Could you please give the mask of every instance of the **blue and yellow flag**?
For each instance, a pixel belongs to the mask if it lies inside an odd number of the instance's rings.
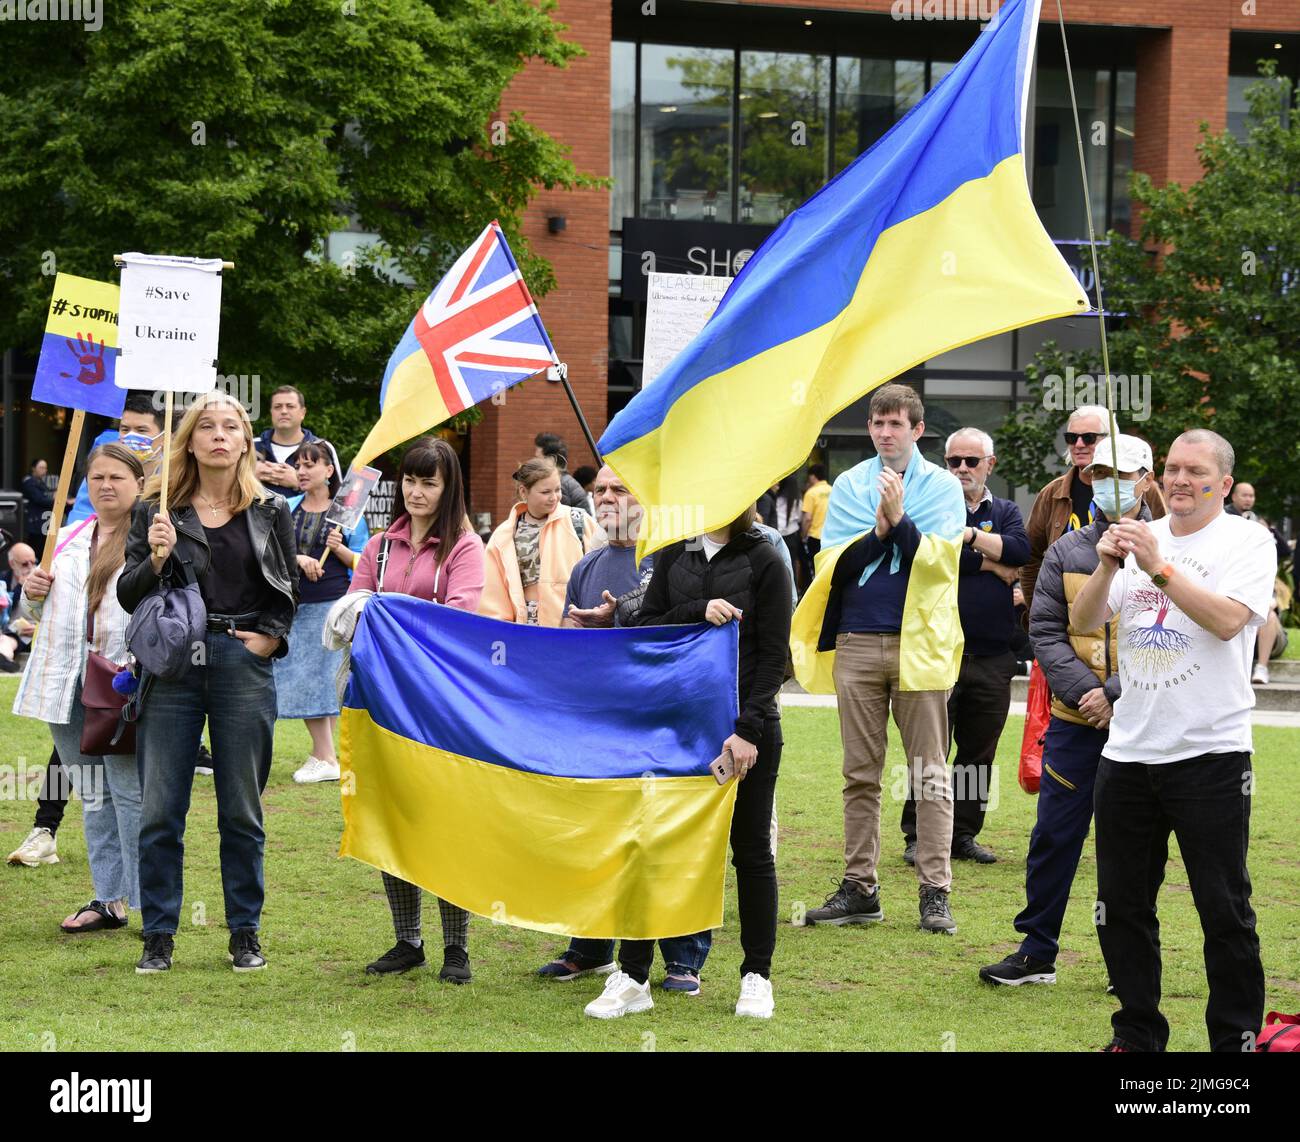
[[[352,675],[342,713],[344,830],[340,852],[410,881],[469,911],[517,926],[593,938],[655,938],[696,932],[721,925],[724,872],[736,782],[719,787],[707,768],[735,726],[738,637],[736,624],[578,631],[509,624],[409,597],[380,595],[367,602],[353,642]]]
[[[1025,176],[1023,121],[1041,0],[1009,0],[942,81],[876,144],[789,216],[744,266],[708,323],[660,376],[613,419],[600,441],[601,454],[647,507],[638,556],[690,535],[726,525],[776,480],[802,465],[827,420],[867,392],[919,363],[959,346],[1032,323],[1087,311],[1089,302],[1036,215]]]
[[[128,391],[115,385],[115,368],[117,356],[119,287],[114,284],[58,272],[56,278],[32,391],[33,400],[115,418],[121,416]]]

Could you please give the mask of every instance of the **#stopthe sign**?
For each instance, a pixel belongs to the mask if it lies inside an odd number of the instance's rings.
[[[119,387],[198,393],[215,388],[221,296],[221,260],[127,253],[121,256],[122,267],[116,383]]]
[[[56,278],[33,386],[33,400],[114,418],[121,416],[126,395],[114,382],[118,337],[119,290],[116,285],[59,272]]]

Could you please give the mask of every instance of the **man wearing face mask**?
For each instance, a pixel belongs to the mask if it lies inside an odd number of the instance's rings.
[[[137,391],[129,394],[117,427],[103,432],[93,441],[91,450],[107,442],[121,442],[139,456],[144,467],[146,479],[153,475],[161,461],[164,421],[161,400],[155,405],[154,394]],[[90,502],[88,483],[83,478],[74,504],[65,517],[65,525],[89,518],[93,510]]]
[[[1117,628],[1110,622],[1093,629],[1080,629],[1074,622],[1075,598],[1099,563],[1097,544],[1114,519],[1152,519],[1143,497],[1154,481],[1152,452],[1146,441],[1124,434],[1099,441],[1086,472],[1091,484],[1095,521],[1063,536],[1047,550],[1040,571],[1030,617],[1030,638],[1052,692],[1051,717],[1045,739],[1037,813],[1026,862],[1026,905],[1013,923],[1024,938],[1016,952],[978,972],[983,981],[999,985],[1054,983],[1060,932],[1073,881],[1092,818],[1093,786],[1114,706],[1121,693],[1116,650]],[[1116,504],[1113,466],[1119,464],[1120,500]]]
[[[1031,615],[1036,582],[1044,555],[1048,548],[1064,534],[1092,523],[1092,484],[1088,475],[1098,443],[1109,435],[1109,414],[1103,406],[1083,405],[1074,410],[1067,423],[1064,435],[1067,448],[1066,458],[1071,465],[1064,474],[1051,481],[1039,493],[1031,510],[1026,528],[1030,544],[1030,558],[1021,569],[1020,583],[1025,601],[1025,616]],[[1144,495],[1153,518],[1162,518],[1167,512],[1158,487],[1153,483]]]

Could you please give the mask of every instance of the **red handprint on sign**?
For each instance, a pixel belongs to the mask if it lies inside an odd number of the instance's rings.
[[[65,343],[76,358],[80,370],[75,379],[81,383],[88,385],[94,385],[103,381],[105,377],[104,353],[106,342],[101,341],[97,346],[92,334],[87,334],[84,342],[82,334],[78,333],[76,344],[65,338]],[[74,375],[64,371],[61,376],[70,378]]]

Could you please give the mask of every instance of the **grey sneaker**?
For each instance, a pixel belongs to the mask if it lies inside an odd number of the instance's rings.
[[[805,915],[805,926],[820,924],[839,925],[880,922],[883,918],[878,887],[869,894],[864,894],[857,884],[845,879],[820,908],[809,910]]]
[[[914,867],[916,862],[916,857],[917,841],[915,839],[906,841],[903,857],[904,862],[908,865]]]
[[[957,931],[957,925],[953,918],[948,901],[948,892],[938,888],[923,886],[920,891],[920,929],[932,932],[940,932],[951,935]]]

